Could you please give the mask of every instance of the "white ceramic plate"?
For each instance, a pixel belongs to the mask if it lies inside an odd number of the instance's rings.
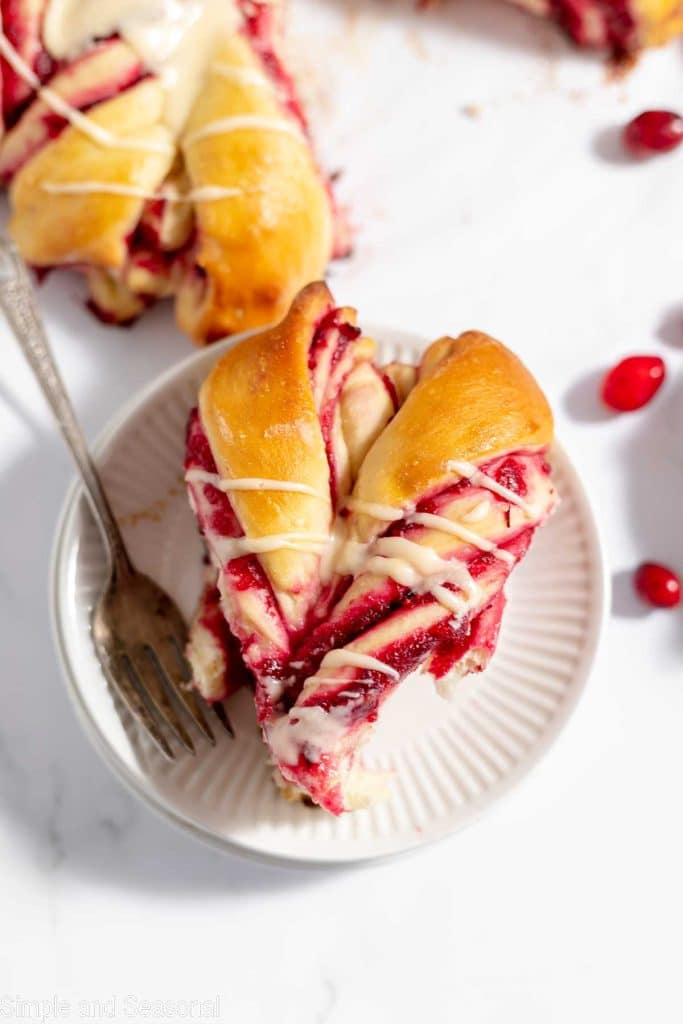
[[[71,697],[89,736],[114,770],[139,796],[176,823],[219,846],[272,858],[321,863],[349,862],[395,854],[457,831],[526,773],[558,734],[584,686],[601,632],[605,605],[605,572],[595,523],[580,480],[558,444],[551,455],[562,503],[510,580],[509,600],[497,653],[486,673],[464,680],[454,701],[445,703],[423,679],[409,679],[388,702],[366,756],[370,765],[396,771],[390,801],[336,819],[319,810],[285,802],[274,789],[248,692],[239,693],[227,706],[237,734],[236,741],[220,734],[217,748],[201,747],[198,757],[183,756],[174,764],[167,763],[114,702],[99,667],[89,633],[90,611],[106,575],[103,549],[80,487],[71,489],[59,524],[51,576],[51,598],[57,646]],[[126,406],[96,445],[106,487],[136,564],[170,592],[189,618],[200,589],[201,544],[184,492],[182,469],[185,423],[199,384],[228,342],[201,352],[178,365]],[[424,339],[381,328],[368,331],[380,343],[380,360],[418,360]]]

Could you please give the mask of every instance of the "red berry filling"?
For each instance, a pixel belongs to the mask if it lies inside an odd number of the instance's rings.
[[[43,14],[46,4],[43,0],[0,0],[3,30],[10,44],[36,75],[41,84],[49,85],[75,110],[85,113],[99,104],[122,93],[149,74],[129,47],[116,36],[106,39],[94,39],[88,52],[74,61],[54,62],[44,49],[41,35]],[[105,323],[133,322],[140,313],[158,299],[177,291],[177,282],[193,279],[198,268],[194,266],[195,235],[190,214],[181,224],[172,217],[164,219],[164,203],[145,203],[139,230],[132,233],[129,258],[111,272],[118,291],[102,309],[97,303],[103,301],[101,294],[87,304]],[[37,98],[35,88],[25,82],[4,59],[0,57],[4,124],[6,131],[0,156],[0,179],[8,183],[26,161],[62,132],[70,122]],[[252,0],[237,0],[243,19],[242,29],[282,105],[308,133],[306,119],[296,93],[295,84],[277,52],[278,31],[277,16],[271,4]],[[343,227],[337,212],[329,181],[321,172],[329,193],[333,219],[340,233]],[[224,330],[208,328],[204,340],[210,341],[223,336]],[[118,52],[107,57],[107,50],[114,47],[128,52],[128,61]],[[168,229],[164,238],[161,233],[162,225]]]
[[[258,558],[252,554],[228,560],[218,580],[230,592],[239,593],[253,590],[258,592],[264,617],[278,624],[280,633],[284,634],[284,623],[269,582]],[[228,496],[210,483],[190,484],[190,491],[194,496],[197,518],[202,534],[208,537],[212,535],[222,538],[239,538],[243,533]],[[272,647],[267,666],[257,655],[259,644],[254,628],[232,620],[230,625],[237,636],[248,667],[255,672],[277,678],[287,676],[286,659],[289,651]],[[198,469],[211,474],[217,474],[217,467],[196,408],[190,415],[187,432],[185,470]],[[270,709],[267,701],[261,706],[261,696],[257,691],[257,708],[265,713]]]
[[[253,684],[253,677],[244,664],[239,642],[230,629],[221,608],[219,589],[215,586],[207,586],[200,602],[200,613],[196,621],[212,636],[217,647],[222,653],[225,670],[223,678],[224,688],[221,694],[212,698],[215,700],[224,700],[244,686]]]
[[[138,59],[121,60],[120,53],[121,43],[116,37],[96,43],[86,54],[67,65],[55,66],[53,75],[46,82],[75,110],[85,113],[99,104],[115,97],[145,78],[147,73]],[[0,158],[0,174],[4,182],[9,181],[25,163],[49,142],[59,136],[69,123],[65,117],[36,100],[15,113],[13,126],[6,136]],[[117,71],[114,76],[108,68],[110,60],[114,60]],[[110,56],[110,51],[117,49],[116,58]]]
[[[550,508],[553,490],[547,480],[549,470],[544,451],[523,450],[478,466],[485,479],[461,477],[456,483],[428,495],[397,522],[377,523],[375,539],[393,538],[427,544],[429,539],[420,535],[434,526],[410,520],[414,512],[457,517],[471,515],[472,522],[487,520],[483,536],[494,536],[497,547],[490,550],[475,537],[444,534],[426,572],[417,567],[411,586],[393,580],[395,551],[406,551],[409,566],[412,546],[368,544],[367,559],[388,558],[387,564],[372,564],[344,577],[338,569],[323,585],[315,568],[302,587],[304,603],[293,618],[287,607],[291,593],[272,589],[260,559],[250,554],[232,558],[229,544],[220,551],[223,537],[243,536],[231,500],[223,490],[206,481],[189,479],[190,494],[209,548],[222,566],[219,577],[223,611],[240,642],[243,660],[254,673],[256,711],[276,763],[283,776],[333,813],[344,811],[344,785],[358,749],[385,699],[409,673],[421,667],[448,686],[462,674],[483,669],[495,648],[504,604],[503,588],[511,570],[526,551],[538,522],[522,499]],[[335,430],[345,382],[364,357],[354,344],[361,332],[338,309],[327,309],[313,328],[308,354],[309,385],[317,408],[335,496],[337,487],[334,445],[341,443]],[[186,467],[216,472],[208,440],[195,410],[189,423]],[[351,545],[354,558],[364,554]]]
[[[580,45],[609,47],[616,56],[623,56],[635,48],[638,43],[637,32],[638,26],[633,13],[631,0],[551,0],[551,6],[556,18],[568,33]]]
[[[293,658],[300,667],[295,674],[286,699],[291,704],[296,699],[306,678],[314,674],[328,651],[345,647],[378,625],[385,623],[395,615],[399,617],[409,610],[432,603],[433,599],[430,594],[416,594],[387,577],[375,588],[362,594],[358,600],[349,604],[342,614],[333,615],[313,629],[300,646],[295,649]],[[466,564],[472,579],[476,581],[486,574],[499,576],[501,588],[510,570],[510,566],[500,561],[491,553],[476,551]],[[526,526],[502,546],[518,560],[526,553],[534,530]],[[391,661],[385,649],[377,656],[392,667],[405,674],[412,670],[409,665]],[[442,648],[439,663],[441,670],[432,672],[437,678],[446,673],[447,652]],[[401,533],[408,536],[411,528],[404,528]],[[462,655],[457,653],[452,660],[453,665]],[[447,589],[455,591],[454,585],[446,584]]]
[[[297,95],[294,79],[287,70],[276,49],[277,28],[276,21],[276,13],[271,2],[262,3],[257,0],[239,0],[239,6],[244,22],[245,33],[264,65],[271,79],[277,87],[281,99],[285,106],[300,124],[305,133],[308,133],[307,119]]]
[[[383,703],[405,677],[428,661],[430,672],[438,678],[446,674],[462,659],[473,646],[491,651],[495,648],[504,602],[503,593],[498,593],[487,606],[470,621],[466,620],[456,623],[449,617],[441,620],[429,629],[412,631],[380,651],[381,660],[400,674],[399,681],[381,672],[362,670],[362,679],[343,683],[300,707],[319,707],[328,713],[343,709],[348,734],[375,722]],[[283,768],[287,777],[304,785],[313,798],[332,813],[339,814],[345,809],[339,778],[339,762],[335,755],[308,749],[304,746],[297,763]],[[290,714],[291,723],[296,725],[296,708]]]
[[[0,0],[0,12],[3,32],[20,57],[29,67],[41,82],[45,82],[51,75],[55,66],[52,59],[43,47],[41,33],[44,5],[33,0]],[[2,84],[2,107],[3,121],[6,127],[10,127],[16,121],[31,98],[33,90],[4,58],[0,58],[0,76]]]

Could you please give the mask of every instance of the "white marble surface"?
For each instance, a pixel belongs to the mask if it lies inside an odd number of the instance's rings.
[[[343,186],[360,228],[354,259],[333,269],[332,283],[340,299],[358,305],[364,318],[437,333],[476,326],[498,334],[530,361],[554,401],[561,435],[582,469],[598,510],[616,583],[614,612],[591,684],[570,726],[536,772],[481,822],[450,841],[387,865],[348,872],[282,870],[216,854],[157,819],[125,792],[89,748],[66,700],[49,635],[46,577],[54,524],[72,470],[34,385],[5,330],[0,375],[0,628],[3,676],[0,762],[0,1019],[25,1019],[31,1008],[20,1000],[46,1000],[44,1019],[85,1020],[80,1000],[100,1000],[92,1019],[145,1020],[144,1000],[170,1000],[164,1019],[178,1019],[189,1000],[209,1000],[204,1019],[271,1024],[340,1024],[348,1021],[573,1023],[578,1020],[679,1021],[683,842],[679,791],[683,768],[683,613],[642,613],[630,595],[627,573],[643,557],[661,558],[683,568],[680,531],[683,461],[683,205],[679,200],[683,153],[637,167],[620,160],[610,131],[645,106],[683,104],[679,47],[649,56],[625,82],[609,83],[599,62],[573,55],[553,32],[483,0],[461,0],[417,17],[399,3],[344,9],[334,0],[299,0],[294,43],[314,104],[327,161],[344,169]],[[67,276],[51,280],[41,294],[58,354],[81,417],[93,437],[126,396],[189,350],[162,309],[130,332],[103,329],[81,309],[79,283]],[[624,353],[641,350],[662,353],[671,369],[666,390],[648,411],[617,421],[601,413],[595,399],[596,372]]]

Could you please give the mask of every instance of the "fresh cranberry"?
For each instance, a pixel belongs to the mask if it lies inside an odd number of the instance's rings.
[[[634,581],[637,592],[643,600],[657,607],[670,608],[677,606],[681,600],[681,582],[679,578],[671,569],[656,563],[643,563],[636,571]]]
[[[683,118],[675,113],[662,110],[654,110],[644,112],[627,124],[624,130],[623,139],[625,148],[636,156],[644,156],[674,150],[683,140]]]
[[[610,370],[605,377],[602,384],[602,397],[605,404],[616,411],[625,412],[639,409],[648,403],[658,391],[665,379],[666,369],[663,360],[656,356],[633,356],[624,359]]]

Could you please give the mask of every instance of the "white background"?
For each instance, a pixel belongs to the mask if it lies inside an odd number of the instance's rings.
[[[532,776],[480,822],[448,842],[385,865],[349,871],[281,870],[214,853],[151,815],[101,765],[76,724],[59,677],[48,627],[46,578],[53,528],[72,469],[34,385],[4,328],[0,380],[0,625],[2,680],[0,724],[0,1019],[13,1019],[1,997],[67,998],[78,1020],[78,999],[116,999],[116,1017],[127,1019],[125,999],[220,999],[220,1019],[255,1024],[479,1022],[680,1021],[683,1017],[680,982],[683,908],[683,611],[648,613],[631,597],[629,572],[643,558],[663,559],[683,571],[681,533],[683,486],[683,152],[639,165],[620,158],[614,130],[645,106],[683,106],[680,48],[651,53],[624,81],[610,81],[600,60],[575,55],[551,29],[485,0],[453,0],[422,15],[390,2],[343,7],[342,0],[298,0],[293,41],[327,166],[344,170],[341,187],[359,230],[353,259],[335,266],[330,280],[339,300],[358,306],[362,319],[434,334],[474,327],[499,335],[533,367],[555,405],[559,431],[584,476],[599,516],[615,581],[614,613],[586,695],[565,733]],[[41,290],[54,344],[80,415],[92,437],[129,394],[189,351],[166,310],[156,310],[132,331],[104,329],[84,312],[77,279],[58,274]],[[644,412],[616,420],[601,411],[596,398],[599,371],[623,354],[660,352],[671,371],[664,393]]]

